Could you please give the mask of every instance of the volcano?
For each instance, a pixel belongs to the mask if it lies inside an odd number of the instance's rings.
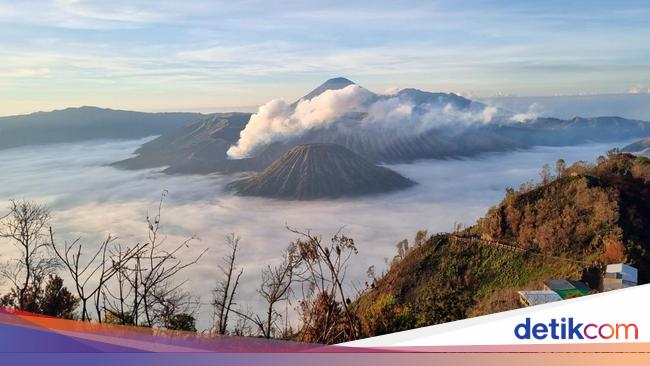
[[[403,189],[413,186],[414,182],[387,168],[378,166],[341,145],[316,143],[296,146],[292,148],[263,171],[250,177],[231,183],[230,187],[234,189],[238,195],[249,196],[256,196],[295,200],[307,200],[357,196],[382,193]]]
[[[512,151],[539,146],[570,146],[590,142],[612,142],[647,136],[650,132],[650,122],[611,117],[573,118],[569,120],[546,117],[538,117],[522,123],[511,120],[512,113],[498,108],[491,111],[490,121],[467,121],[466,116],[482,116],[489,106],[452,93],[437,93],[408,88],[393,95],[376,94],[367,90],[370,105],[397,103],[408,107],[412,119],[406,119],[389,128],[383,128],[381,123],[366,123],[367,110],[351,111],[317,127],[306,128],[294,136],[282,136],[256,148],[246,159],[230,159],[227,151],[239,141],[251,118],[251,113],[218,113],[167,132],[141,146],[132,157],[112,165],[128,169],[143,169],[163,167],[163,172],[170,174],[194,174],[259,172],[287,152],[290,148],[306,144],[334,144],[343,146],[373,163],[408,163],[423,159],[440,159],[477,156],[484,153]],[[326,81],[289,106],[294,111],[299,104],[329,91],[340,90],[356,83],[343,77],[337,77]],[[429,127],[423,128],[422,120]]]

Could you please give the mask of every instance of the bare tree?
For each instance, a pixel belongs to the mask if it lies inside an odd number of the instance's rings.
[[[76,291],[81,303],[81,321],[90,321],[91,319],[88,309],[88,303],[92,298],[98,321],[102,321],[101,303],[102,291],[108,281],[119,272],[124,264],[143,250],[143,246],[139,245],[128,249],[117,258],[110,253],[111,247],[116,239],[109,235],[87,259],[83,259],[82,244],[79,238],[70,243],[65,241],[62,249],[55,244],[53,228],[49,228],[51,247],[72,278]]]
[[[134,321],[133,312],[128,301],[133,296],[134,290],[128,280],[130,274],[129,261],[129,250],[124,248],[118,244],[115,248],[116,252],[115,256],[117,261],[123,264],[118,272],[114,275],[114,282],[117,283],[113,286],[105,286],[102,291],[103,305],[107,317],[110,322],[122,325],[135,325]]]
[[[240,238],[234,233],[226,235],[226,244],[229,249],[229,254],[223,260],[223,264],[218,265],[223,277],[218,283],[213,292],[213,306],[215,313],[215,329],[218,334],[224,335],[227,331],[229,315],[232,310],[237,289],[241,277],[243,273],[243,269],[237,270],[236,263],[236,259]]]
[[[549,183],[552,179],[551,169],[549,165],[548,164],[544,164],[541,171],[540,170],[541,184],[545,184]]]
[[[254,323],[250,320],[254,318],[253,311],[248,307],[241,310],[233,310],[234,313],[238,315],[232,334],[239,337],[250,336],[254,335],[252,323]]]
[[[564,159],[558,159],[555,166],[557,177],[559,178],[563,177],[566,173],[566,169],[567,169],[566,163]]]
[[[9,263],[0,270],[0,275],[10,282],[12,291],[17,299],[17,307],[21,310],[31,310],[28,295],[31,289],[37,292],[43,281],[48,275],[53,274],[57,266],[56,259],[48,254],[47,228],[51,216],[48,207],[29,201],[10,201],[9,213],[1,219],[0,230],[0,238],[9,239],[20,253],[14,263]]]
[[[257,329],[257,333],[265,338],[277,338],[278,336],[285,337],[288,335],[290,327],[287,320],[288,314],[288,308],[286,308],[285,321],[281,328],[278,323],[284,316],[275,308],[279,303],[284,302],[288,307],[289,299],[296,276],[300,274],[296,272],[299,268],[302,259],[297,255],[296,246],[292,244],[287,250],[283,252],[282,261],[276,265],[269,265],[263,269],[261,275],[262,279],[260,287],[257,291],[265,301],[266,305],[266,309],[263,315],[255,314],[248,308],[243,310],[234,308],[228,309],[232,312],[237,315],[239,319],[235,328],[235,334],[241,335],[245,330],[251,332],[252,328],[251,323]]]
[[[129,261],[129,265],[123,267],[124,277],[131,287],[133,295],[131,309],[134,324],[142,324],[151,327],[163,321],[163,314],[165,310],[164,303],[161,299],[161,294],[174,295],[178,289],[185,284],[185,281],[174,283],[175,276],[185,269],[197,263],[207,250],[207,248],[200,252],[189,261],[184,261],[177,257],[183,249],[190,249],[190,243],[197,238],[193,236],[168,249],[165,242],[167,237],[161,236],[161,216],[164,199],[168,192],[164,191],[161,196],[156,214],[153,218],[148,215],[146,219],[148,230],[148,241],[145,245],[144,250],[139,250]],[[140,315],[144,316],[144,323],[140,321]]]
[[[288,300],[293,282],[294,271],[299,262],[299,258],[294,255],[295,249],[291,247],[284,253],[282,262],[278,265],[274,266],[268,265],[262,272],[262,283],[258,292],[266,302],[267,305],[266,318],[261,329],[263,336],[270,339],[276,328],[276,323],[281,316],[274,307],[277,303]]]
[[[340,231],[334,235],[329,244],[324,244],[320,236],[314,235],[309,231],[302,232],[287,226],[288,230],[300,236],[294,243],[302,264],[305,268],[305,275],[300,279],[307,287],[303,289],[303,297],[301,304],[303,335],[305,340],[329,343],[344,340],[350,340],[358,338],[358,321],[351,307],[352,301],[346,296],[343,285],[347,270],[347,265],[352,255],[358,253],[353,239],[341,234]],[[345,320],[341,325],[339,313]]]

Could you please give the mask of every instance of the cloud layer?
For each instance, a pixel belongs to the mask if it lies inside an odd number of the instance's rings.
[[[85,246],[94,247],[105,234],[111,233],[127,244],[146,240],[146,227],[143,221],[149,211],[154,209],[162,189],[170,191],[163,213],[163,231],[169,246],[195,233],[201,240],[181,254],[183,259],[190,259],[203,248],[210,248],[206,256],[178,280],[188,280],[187,289],[201,298],[200,327],[208,327],[210,292],[217,280],[216,262],[227,252],[223,239],[228,232],[236,232],[242,237],[240,263],[244,271],[239,303],[258,311],[262,305],[256,292],[261,268],[275,259],[294,237],[284,229],[285,223],[299,228],[308,228],[327,237],[343,226],[344,233],[355,239],[361,253],[354,258],[348,276],[356,285],[365,282],[365,269],[372,264],[383,269],[384,258],[395,255],[395,243],[404,238],[411,238],[418,229],[427,229],[431,232],[450,231],[456,223],[471,224],[489,208],[501,199],[507,186],[516,186],[531,178],[537,178],[539,167],[562,157],[569,162],[579,159],[592,160],[613,145],[590,145],[567,148],[538,148],[523,152],[486,155],[478,159],[428,161],[391,167],[402,174],[421,183],[412,189],[398,193],[360,199],[306,202],[287,202],[263,199],[236,197],[223,189],[233,177],[219,175],[199,176],[168,176],[152,171],[121,171],[104,165],[126,157],[141,144],[137,141],[57,145],[44,147],[32,147],[0,151],[0,159],[3,163],[3,183],[0,187],[0,216],[10,198],[26,198],[49,204],[53,209],[54,224],[59,240],[81,237]],[[13,246],[0,240],[0,262],[13,256]]]

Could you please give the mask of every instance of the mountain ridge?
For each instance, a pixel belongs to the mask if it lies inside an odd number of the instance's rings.
[[[523,123],[506,121],[483,124],[457,125],[453,124],[435,128],[416,134],[391,131],[369,133],[358,124],[364,115],[351,113],[342,117],[341,126],[329,126],[307,130],[299,136],[288,140],[270,143],[250,158],[235,162],[226,155],[225,144],[234,145],[237,141],[237,129],[242,130],[251,114],[242,114],[237,124],[231,126],[232,133],[218,132],[213,136],[218,146],[210,147],[204,139],[204,144],[188,144],[185,138],[179,138],[178,134],[184,131],[175,131],[159,138],[165,144],[157,144],[156,140],[145,144],[136,152],[137,156],[114,164],[129,169],[159,166],[167,166],[165,172],[182,174],[229,173],[241,171],[259,171],[294,146],[313,143],[329,143],[341,145],[376,163],[406,163],[421,159],[440,159],[473,156],[487,152],[509,151],[542,145],[553,146],[563,146],[591,142],[617,141],[650,134],[650,123],[616,117],[576,118],[565,120],[554,118],[539,118]],[[407,87],[395,95],[418,108],[434,105],[445,107],[450,105],[462,112],[477,112],[487,106],[452,93],[433,93]],[[346,78],[333,78],[320,85],[300,100],[318,95],[324,91],[357,84]],[[197,122],[196,126],[210,131],[215,128],[211,123],[219,123],[220,116],[205,118],[205,122]],[[392,96],[377,96],[377,98],[388,98]],[[160,146],[160,151],[156,151],[155,146]]]
[[[205,118],[207,115],[199,113],[171,112],[151,113],[109,109],[89,106],[62,109],[46,112],[35,112],[30,114],[0,117],[0,149],[43,144],[74,142],[104,139],[134,139],[164,134],[177,128],[189,121]]]

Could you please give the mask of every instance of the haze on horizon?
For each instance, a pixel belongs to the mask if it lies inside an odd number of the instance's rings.
[[[650,86],[650,48],[641,46],[650,38],[650,9],[644,1],[509,2],[505,1],[397,1],[350,2],[250,1],[243,3],[201,0],[148,2],[116,0],[109,3],[99,1],[65,0],[18,2],[0,0],[0,116],[86,105],[146,111],[213,111],[225,109],[249,109],[279,96],[292,100],[327,78],[343,75],[372,90],[379,91],[394,87],[415,87],[427,90],[455,92],[480,98],[498,95],[551,95],[648,93]]]

